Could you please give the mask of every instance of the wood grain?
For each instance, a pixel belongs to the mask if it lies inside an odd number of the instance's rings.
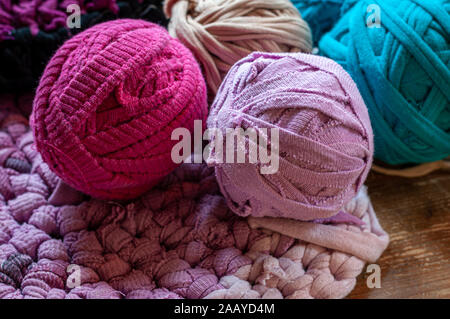
[[[363,273],[359,276],[357,285],[348,298],[450,298],[450,174],[446,172],[437,172],[421,178],[409,179],[382,175],[372,172],[367,181],[370,196],[377,215],[383,228],[389,233],[391,240],[390,245],[377,263],[381,268],[381,288],[368,289],[366,281],[370,273]]]

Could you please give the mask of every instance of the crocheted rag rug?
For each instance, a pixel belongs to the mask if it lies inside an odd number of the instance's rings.
[[[299,228],[282,227],[279,231],[267,230],[283,223],[274,219],[245,219],[231,213],[219,191],[212,169],[202,164],[184,164],[154,189],[135,201],[123,203],[108,202],[87,198],[61,183],[42,160],[33,144],[33,137],[26,118],[20,114],[17,99],[1,100],[0,111],[0,298],[342,298],[352,290],[366,262],[376,259],[387,246],[388,238],[378,224],[365,189],[344,208],[362,221],[357,224],[316,224],[327,229],[314,233],[314,224],[298,222]],[[355,247],[351,244],[334,247],[341,237],[332,235],[335,240],[326,240],[319,235],[336,231],[338,235],[344,233],[353,235],[347,238],[363,243],[360,237],[369,240],[370,247]],[[378,247],[375,254],[358,253],[371,247]],[[296,229],[313,226],[296,237]]]

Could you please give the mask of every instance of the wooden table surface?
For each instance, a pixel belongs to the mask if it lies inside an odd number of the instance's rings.
[[[374,207],[381,224],[391,237],[389,246],[377,263],[381,268],[381,288],[368,288],[366,283],[367,277],[371,274],[364,272],[360,275],[356,287],[348,298],[450,298],[450,172],[435,172],[425,177],[409,179],[381,175],[371,172],[367,181],[370,196]]]

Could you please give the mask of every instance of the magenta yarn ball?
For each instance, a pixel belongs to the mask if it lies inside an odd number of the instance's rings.
[[[176,142],[171,140],[171,134],[174,129],[183,127],[192,131],[196,119],[205,120],[207,115],[206,86],[199,67],[190,51],[177,40],[171,37],[165,29],[149,22],[126,19],[99,24],[73,37],[62,45],[47,65],[39,84],[33,106],[32,123],[37,148],[50,169],[69,185],[85,193],[101,199],[127,199],[136,197],[148,190],[177,166],[171,158],[171,151]]]

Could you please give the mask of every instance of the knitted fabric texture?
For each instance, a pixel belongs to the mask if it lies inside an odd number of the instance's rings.
[[[276,52],[312,52],[312,42],[309,27],[289,0],[273,0],[269,1],[255,0],[166,0],[164,9],[167,16],[171,18],[169,26],[169,31],[171,35],[180,39],[194,54],[202,66],[212,100],[226,74],[233,64],[253,51]]]
[[[387,246],[388,237],[379,226],[364,188],[344,209],[358,219],[363,225],[318,225],[317,231],[313,232],[315,224],[299,221],[300,229],[310,226],[298,239],[275,232],[250,227],[247,221],[229,211],[215,181],[213,169],[202,165],[184,164],[152,191],[125,206],[93,199],[76,204],[81,199],[69,189],[59,190],[60,180],[48,167],[36,150],[25,118],[7,109],[7,105],[2,99],[0,116],[0,298],[262,298],[343,298],[353,289],[357,277],[364,268],[365,261],[373,262]],[[260,223],[273,228],[273,220],[260,219]],[[342,244],[342,250],[329,247]]]
[[[66,23],[67,15],[66,11],[69,5],[76,4],[80,9],[80,13],[84,13],[88,10],[108,9],[115,13],[119,12],[115,0],[100,1],[68,0],[59,1],[57,0],[20,0],[16,1],[6,0],[0,0],[0,40],[14,38],[11,31],[23,27],[28,27],[32,35],[37,35],[39,30],[48,31],[52,31],[62,27],[67,27]]]
[[[316,46],[322,36],[333,27],[336,21],[355,3],[360,0],[291,0],[292,2],[301,14],[303,19],[308,23],[312,31],[314,43]]]
[[[279,170],[274,174],[261,174],[261,164],[248,162],[233,164],[224,163],[213,147],[207,162],[216,167],[216,173],[219,184],[233,211],[240,215],[284,217],[303,220],[329,217],[336,214],[358,191],[363,184],[370,169],[373,151],[373,137],[367,109],[352,79],[337,63],[323,57],[299,53],[257,53],[251,54],[234,65],[226,77],[211,108],[207,128],[217,128],[221,130],[228,128],[256,129],[261,140],[265,133],[261,129],[277,128],[279,132]],[[271,149],[269,138],[265,141]],[[212,144],[216,143],[213,135]]]
[[[329,33],[324,36],[319,44],[320,53],[339,62],[353,77],[368,107],[375,133],[375,157],[389,164],[397,165],[401,164],[430,162],[446,158],[450,153],[450,58],[449,54],[450,6],[448,1],[438,0],[406,0],[394,1],[383,0],[367,1],[360,1],[347,12]],[[367,21],[374,12],[367,13],[367,5],[377,5],[380,10],[379,27],[367,27]]]
[[[43,158],[54,172],[71,186],[97,198],[110,199],[126,199],[136,197],[146,191],[177,166],[171,159],[171,150],[175,142],[171,140],[172,131],[176,128],[183,127],[193,131],[194,120],[205,120],[207,112],[206,86],[199,67],[191,53],[177,40],[170,37],[166,30],[154,24],[139,20],[122,19],[97,25],[70,39],[59,49],[49,63],[43,75],[35,97],[32,116],[36,145]]]
[[[81,0],[18,0],[14,1],[0,0],[0,92],[25,92],[33,90],[37,87],[40,77],[48,61],[58,48],[68,38],[96,24],[110,20],[121,18],[132,18],[141,19],[159,24],[163,26],[167,26],[167,20],[162,11],[162,0],[129,0],[125,1],[107,0],[103,1]],[[69,4],[78,4],[80,8],[80,27],[69,28],[66,23],[69,14],[66,10]]]

